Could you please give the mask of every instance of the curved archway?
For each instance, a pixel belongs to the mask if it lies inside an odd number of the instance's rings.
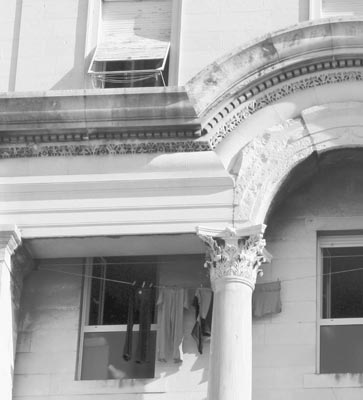
[[[275,195],[293,168],[312,154],[339,148],[363,146],[363,51],[360,44],[363,40],[363,21],[353,20],[330,19],[311,23],[305,23],[263,38],[246,48],[240,48],[208,67],[187,84],[187,90],[202,120],[204,137],[219,156],[224,166],[235,179],[234,222],[240,225],[258,224],[265,221],[266,215]]]

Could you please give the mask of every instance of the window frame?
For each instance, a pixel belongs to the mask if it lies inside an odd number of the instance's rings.
[[[331,18],[332,16],[328,17],[330,16],[323,15],[323,0],[309,0],[309,19],[311,20],[323,18]],[[342,17],[346,16],[343,12],[343,14],[336,13],[335,17],[339,17],[338,16]],[[354,15],[352,16],[348,16],[350,17],[354,17]]]
[[[85,262],[84,270],[83,289],[81,303],[81,313],[79,334],[78,355],[77,359],[76,380],[79,381],[84,381],[81,377],[82,370],[83,350],[85,333],[106,332],[127,332],[127,324],[109,325],[89,325],[87,321],[89,317],[90,307],[90,300],[92,277],[92,269],[93,265],[92,260],[95,258],[87,258]],[[155,332],[157,337],[157,323],[152,323],[150,331]],[[139,324],[133,324],[133,332],[139,332]],[[107,265],[106,259],[99,257],[97,258]],[[129,379],[139,379],[137,378],[126,378]],[[152,378],[141,378],[144,379],[154,379]],[[155,358],[154,364],[155,366],[156,359]],[[113,380],[111,378],[106,380]],[[99,380],[105,380],[100,378]]]
[[[356,325],[363,325],[363,318],[323,318],[323,303],[322,299],[323,293],[323,262],[322,251],[324,248],[363,247],[363,235],[339,235],[335,236],[331,235],[330,236],[326,235],[318,237],[317,256],[317,263],[318,267],[317,276],[317,328],[316,332],[317,354],[317,359],[316,366],[318,374],[330,374],[329,372],[325,373],[320,372],[320,331],[322,326]]]

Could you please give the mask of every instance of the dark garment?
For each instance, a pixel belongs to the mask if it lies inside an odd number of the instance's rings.
[[[132,343],[133,327],[134,319],[135,297],[135,291],[133,287],[127,289],[128,291],[128,300],[129,298],[128,310],[127,329],[126,336],[123,353],[123,357],[125,361],[127,361],[131,360],[132,356]]]
[[[195,297],[194,298],[193,305],[195,308],[196,321],[191,333],[192,337],[195,339],[199,353],[202,354],[203,352],[203,337],[210,337],[211,335],[212,314],[213,306],[213,293],[208,289],[198,289]],[[204,304],[200,304],[203,302],[204,300]]]
[[[154,288],[143,288],[141,289],[132,287],[128,289],[129,291],[129,299],[128,314],[126,338],[124,346],[123,356],[124,360],[128,361],[132,359],[133,335],[133,325],[138,319],[139,327],[138,342],[136,352],[136,362],[141,363],[149,362],[150,344],[150,336],[152,317],[152,308],[154,292]]]
[[[252,310],[253,316],[257,317],[261,317],[272,314],[280,313],[282,308],[281,303],[281,299],[280,295],[281,289],[281,284],[280,280],[275,282],[256,284],[254,292],[252,298]]]
[[[139,333],[138,344],[136,354],[136,362],[143,363],[150,362],[149,356],[150,354],[150,334],[152,318],[152,301],[154,289],[149,288],[138,290],[137,303],[137,308],[139,311]]]

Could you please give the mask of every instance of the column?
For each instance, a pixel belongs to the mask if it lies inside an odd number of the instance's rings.
[[[252,309],[251,305],[252,295],[260,265],[264,260],[264,250],[265,242],[263,238],[264,225],[258,225],[245,229],[239,229],[227,228],[222,231],[201,228],[197,228],[197,235],[207,244],[208,250],[206,263],[209,268],[212,287],[214,291],[214,298],[211,345],[208,388],[208,400],[251,400],[252,396]]]
[[[15,322],[13,315],[12,264],[12,256],[21,242],[19,230],[12,226],[0,226],[0,312],[1,318],[0,341],[0,398],[3,400],[12,400],[12,384],[14,364],[14,348],[15,346],[13,332]]]

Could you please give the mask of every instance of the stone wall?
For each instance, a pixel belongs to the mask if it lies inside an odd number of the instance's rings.
[[[209,342],[205,343],[203,355],[198,355],[196,343],[190,334],[195,321],[195,312],[193,308],[185,312],[184,325],[185,336],[183,345],[184,359],[183,364],[177,364],[172,361],[156,363],[155,379],[121,381],[117,380],[83,381],[76,380],[78,333],[80,317],[82,278],[70,274],[82,274],[82,259],[44,260],[38,264],[38,268],[31,273],[25,282],[22,304],[21,330],[18,340],[14,385],[14,400],[43,400],[47,399],[68,400],[80,400],[92,394],[92,399],[126,400],[187,399],[204,399],[206,395],[208,370]],[[209,284],[203,264],[204,256],[196,256],[160,257],[160,284],[173,285],[177,284],[184,287],[199,287],[200,283]]]
[[[309,19],[308,0],[223,0],[200,0],[196,1],[190,0],[183,0],[181,23],[180,63],[179,84],[184,84],[206,66],[239,46],[243,46],[259,37],[275,31]]]
[[[264,276],[260,281],[281,280],[282,313],[256,320],[253,327],[253,380],[254,400],[290,399],[349,400],[359,399],[362,395],[361,376],[348,374],[332,375],[316,375],[317,361],[316,337],[317,299],[317,232],[321,231],[344,230],[363,225],[363,198],[361,164],[352,163],[350,167],[341,159],[332,159],[330,165],[321,165],[313,179],[305,178],[305,184],[289,194],[287,186],[281,195],[285,199],[270,217],[266,234],[267,248],[273,255],[272,264],[264,266]]]

